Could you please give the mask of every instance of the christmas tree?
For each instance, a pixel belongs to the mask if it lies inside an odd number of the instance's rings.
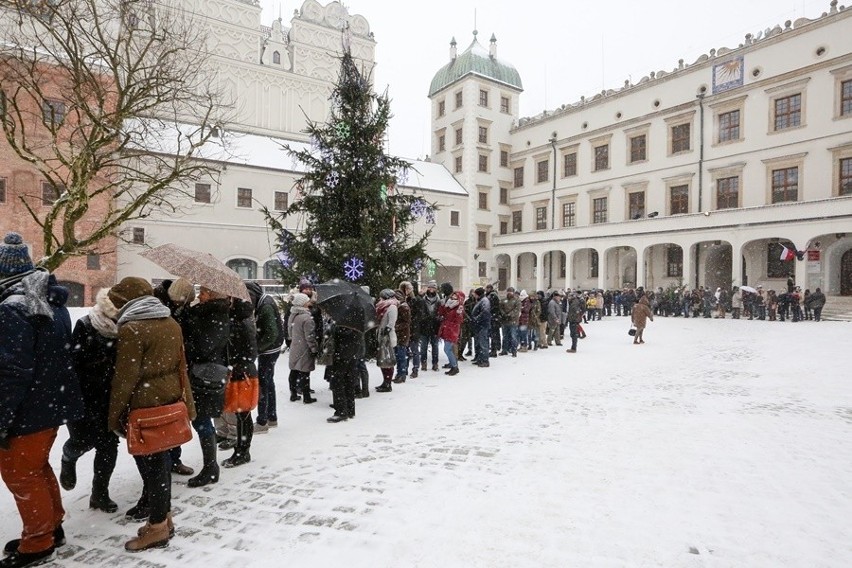
[[[388,95],[374,93],[368,79],[357,67],[348,49],[344,48],[338,82],[332,94],[332,109],[328,123],[309,123],[306,131],[311,137],[311,149],[296,150],[286,147],[292,157],[306,166],[307,173],[296,183],[296,197],[288,208],[276,215],[265,209],[265,215],[278,240],[281,279],[288,286],[306,277],[315,281],[343,278],[361,285],[368,285],[374,294],[384,288],[395,288],[400,280],[413,278],[423,267],[434,267],[434,262],[424,251],[431,229],[415,239],[409,227],[421,217],[433,225],[435,206],[411,192],[402,192],[398,188],[406,182],[411,163],[384,153],[383,141],[391,115]],[[296,230],[286,228],[287,218],[297,219]]]

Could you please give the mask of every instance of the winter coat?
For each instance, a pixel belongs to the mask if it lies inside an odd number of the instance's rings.
[[[508,296],[500,302],[501,321],[502,321],[504,325],[513,325],[517,326],[519,322],[521,308],[521,304],[519,298],[513,295],[510,299]]]
[[[286,331],[280,312],[274,298],[264,293],[260,285],[255,282],[246,284],[254,309],[257,333],[258,354],[263,355],[279,352],[281,347],[284,343]]]
[[[395,326],[395,330],[397,338],[397,345],[408,346],[411,340],[411,310],[408,304],[404,301],[404,296],[398,292],[397,297],[398,302],[397,309],[398,309],[397,320]]]
[[[330,332],[333,336],[334,344],[333,362],[328,371],[334,376],[345,376],[355,372],[355,366],[358,360],[364,357],[365,353],[365,349],[364,334],[346,327],[333,325]]]
[[[106,337],[97,331],[91,321],[90,316],[87,315],[77,321],[73,333],[73,349],[72,354],[74,368],[80,383],[85,409],[86,418],[91,418],[98,422],[102,422],[105,428],[109,406],[111,385],[115,371],[117,337]]]
[[[398,316],[398,302],[395,298],[390,300],[382,300],[377,305],[377,316],[381,318],[377,329],[380,334],[387,333],[390,338],[390,347],[395,348],[397,344],[397,335],[395,329]],[[386,304],[382,302],[387,302]]]
[[[743,306],[742,291],[738,289],[737,291],[732,294],[731,299],[731,305],[732,309],[741,309]]]
[[[491,315],[491,302],[487,296],[484,296],[478,300],[471,313],[471,319],[473,324],[473,328],[475,331],[490,327],[492,318]]]
[[[439,323],[438,308],[440,304],[440,299],[437,294],[429,294],[428,292],[421,297],[424,303],[425,312],[420,329],[422,336],[433,336],[437,334]]]
[[[304,307],[291,307],[288,325],[288,334],[291,339],[289,358],[289,369],[304,372],[312,372],[315,368],[315,360],[320,347],[316,339],[315,324],[309,309]]]
[[[409,343],[418,341],[420,337],[428,315],[427,307],[424,299],[418,295],[412,295],[407,298],[406,302],[409,306],[410,310],[410,339]]]
[[[569,304],[567,312],[567,321],[573,323],[578,323],[582,322],[583,312],[583,302],[581,298],[577,297],[569,301]]]
[[[824,294],[820,291],[810,294],[808,299],[811,309],[818,309],[823,308],[826,302],[826,298]]]
[[[486,295],[487,299],[489,300],[491,317],[493,325],[500,325],[502,322],[502,315],[500,309],[500,299],[496,291],[492,291]]]
[[[540,299],[536,297],[531,297],[530,324],[531,326],[538,325],[541,321],[541,311],[542,307]]]
[[[548,304],[547,315],[547,321],[550,326],[559,326],[562,322],[562,307],[560,302],[554,297],[550,301]]]
[[[229,367],[231,367],[231,380],[239,380],[245,377],[258,377],[258,371],[256,365],[257,349],[256,331],[252,303],[233,297],[229,311],[229,341],[227,353]]]
[[[108,422],[108,429],[113,430],[125,429],[128,411],[133,409],[155,407],[173,403],[181,399],[183,393],[191,419],[196,415],[191,389],[184,392],[181,376],[186,374],[186,363],[183,356],[181,327],[170,317],[130,321],[120,326],[118,335],[115,373],[112,383]]]
[[[653,315],[648,302],[647,298],[643,296],[634,306],[632,312],[632,322],[637,329],[645,329],[648,320],[653,321]]]
[[[529,325],[532,308],[535,302],[528,297],[525,297],[521,302],[521,308],[518,323],[520,326],[525,327]]]
[[[224,403],[224,390],[217,392],[199,388],[198,382],[193,379],[193,366],[203,363],[215,363],[227,366],[227,350],[230,337],[229,300],[225,299],[216,299],[194,305],[188,309],[182,325],[186,351],[186,356],[190,379],[198,417],[217,417],[221,414]]]
[[[16,437],[56,427],[83,417],[83,402],[79,383],[73,367],[71,348],[73,344],[70,317],[66,305],[68,291],[57,284],[55,277],[39,269],[0,281],[0,431],[5,431],[9,437]]]
[[[464,316],[465,305],[464,307],[465,295],[460,291],[456,291],[439,307],[439,312],[442,318],[438,335],[442,339],[450,343],[455,343],[458,341]]]

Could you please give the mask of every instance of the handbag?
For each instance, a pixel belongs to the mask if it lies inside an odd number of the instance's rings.
[[[631,327],[628,332],[628,335],[631,336],[635,336],[637,332],[637,328],[636,330],[635,326],[631,326]]]
[[[132,455],[148,455],[162,452],[189,442],[192,438],[192,432],[187,407],[185,402],[187,383],[185,368],[182,367],[180,375],[181,383],[181,399],[176,402],[165,405],[131,410],[128,417],[127,426],[127,440],[128,452]]]
[[[377,367],[384,368],[392,367],[396,365],[396,359],[394,351],[390,344],[390,334],[380,334],[378,347],[376,357]]]
[[[259,398],[259,379],[256,377],[251,377],[246,375],[245,378],[237,380],[230,379],[227,383],[225,389],[225,394],[224,411],[233,413],[248,412],[257,407]]]
[[[221,394],[225,389],[229,372],[228,368],[224,365],[213,362],[206,362],[193,364],[190,371],[190,382],[193,388],[203,394]]]

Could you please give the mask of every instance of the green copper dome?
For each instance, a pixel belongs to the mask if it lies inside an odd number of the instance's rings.
[[[475,38],[469,47],[437,72],[432,80],[429,91],[429,97],[470,74],[478,75],[523,91],[521,78],[514,66],[490,55],[488,50],[483,47]],[[492,35],[492,43],[497,41]]]

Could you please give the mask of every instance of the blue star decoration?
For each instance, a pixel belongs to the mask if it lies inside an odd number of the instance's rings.
[[[363,261],[357,257],[353,256],[346,260],[343,265],[344,275],[347,280],[355,281],[363,277],[365,267]]]

